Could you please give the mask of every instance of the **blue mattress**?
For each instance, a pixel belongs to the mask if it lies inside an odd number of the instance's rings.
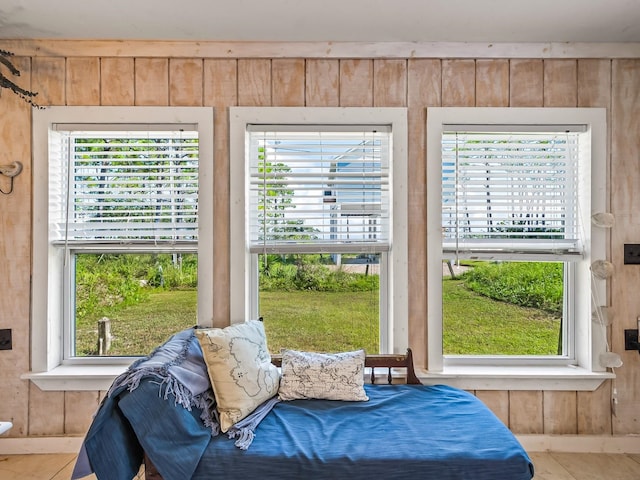
[[[197,414],[190,412],[191,423],[182,419],[179,426],[166,425],[158,427],[158,416],[149,413],[155,400],[129,394],[120,401],[120,406],[149,457],[166,480],[192,478],[196,480],[234,478],[322,480],[421,479],[528,480],[533,477],[533,465],[516,438],[482,402],[467,392],[449,386],[399,385],[366,385],[369,402],[346,402],[323,400],[298,400],[278,403],[259,425],[253,442],[248,450],[240,450],[224,435],[209,437],[198,426]]]

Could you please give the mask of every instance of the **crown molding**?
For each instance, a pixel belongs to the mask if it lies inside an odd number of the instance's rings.
[[[451,42],[244,42],[113,40],[9,39],[0,41],[0,48],[12,52],[18,56],[51,57],[140,57],[183,58],[387,58],[409,59],[414,58],[508,58],[512,59],[523,58],[575,59],[582,58],[640,58],[640,43],[473,43]]]

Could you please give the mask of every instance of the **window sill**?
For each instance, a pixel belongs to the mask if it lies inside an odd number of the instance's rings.
[[[21,376],[22,379],[27,379],[33,382],[43,391],[105,391],[109,389],[114,379],[126,370],[129,365],[61,365],[47,372],[35,373],[28,373]]]
[[[430,372],[424,369],[416,369],[416,373],[422,384],[445,384],[468,390],[551,390],[592,391],[598,388],[605,380],[615,378],[615,374],[608,372],[594,372],[578,367],[501,367],[479,366],[454,366],[445,368],[442,372]],[[105,391],[109,389],[114,379],[126,370],[127,365],[61,365],[47,372],[23,374],[20,378],[30,380],[44,391]]]
[[[448,366],[441,372],[433,372],[423,369],[417,369],[416,374],[423,384],[435,384],[442,383],[467,390],[544,390],[595,391],[605,380],[615,378],[615,374],[610,372],[594,372],[581,367],[567,366],[550,367],[474,366]]]

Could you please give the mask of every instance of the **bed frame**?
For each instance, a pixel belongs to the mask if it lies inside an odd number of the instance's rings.
[[[367,355],[365,359],[365,368],[369,369],[367,377],[369,382],[373,384],[380,383],[383,378],[385,381],[381,383],[391,384],[401,383],[412,384],[422,384],[415,373],[411,349],[407,349],[406,354],[379,354]],[[145,453],[144,462],[145,480],[164,480]],[[272,358],[272,363],[277,366],[281,366],[281,355],[274,355]],[[386,373],[380,374],[379,369],[386,369]],[[404,374],[398,369],[405,369]]]

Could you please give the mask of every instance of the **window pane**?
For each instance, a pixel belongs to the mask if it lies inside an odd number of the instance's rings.
[[[331,248],[337,242],[353,245],[351,251],[358,251],[354,245],[375,244],[387,247],[389,242],[389,132],[378,131],[370,126],[368,130],[360,131],[352,131],[258,131],[250,133],[250,169],[249,173],[250,215],[250,241],[253,251],[261,251],[265,247],[273,247],[271,251],[278,251],[292,243]]]
[[[53,137],[62,145],[59,149],[62,153],[66,148],[70,150],[56,162],[52,162],[50,208],[55,240],[83,242],[92,241],[135,241],[146,240],[176,242],[195,242],[197,238],[199,147],[196,131],[144,131],[82,132],[77,131],[57,132]]]
[[[364,348],[368,353],[379,353],[380,319],[380,294],[379,283],[380,267],[380,254],[292,254],[288,255],[259,255],[260,273],[259,311],[264,320],[269,347],[272,353],[279,353],[281,348],[286,348],[307,351],[334,352]]]
[[[565,268],[563,262],[481,262],[475,261],[454,265],[443,263],[443,354],[448,355],[479,355],[548,356],[563,355],[566,351],[563,340],[563,316],[564,306]],[[454,277],[450,276],[453,269]]]
[[[578,133],[473,133],[455,132],[442,134],[442,212],[443,246],[445,250],[469,249],[474,251],[491,250],[579,251],[578,205],[576,193],[578,174]]]
[[[173,334],[196,324],[197,286],[197,255],[192,253],[170,253],[156,254],[124,253],[114,254],[76,253],[74,278],[75,304],[73,319],[73,336],[76,342],[72,347],[72,356],[93,356],[101,354],[112,356],[133,356],[146,355]],[[109,347],[103,343],[100,352],[99,321],[105,317],[109,319],[112,338]]]

